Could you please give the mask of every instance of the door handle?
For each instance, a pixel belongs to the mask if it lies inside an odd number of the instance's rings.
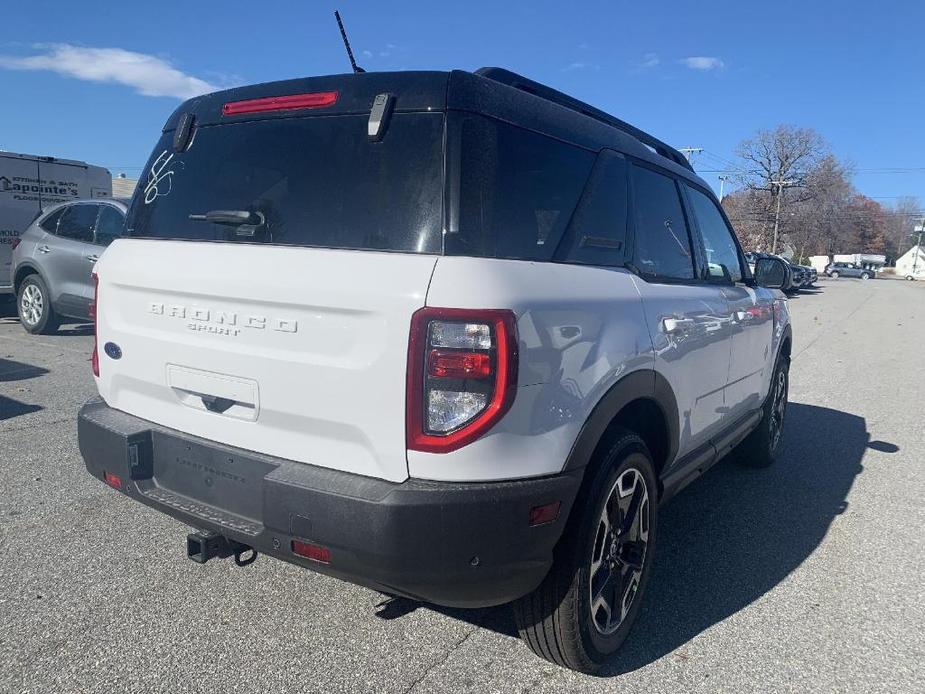
[[[95,254],[90,254],[84,256],[86,260],[93,262],[97,262],[99,260],[99,256]]]
[[[45,254],[51,252],[51,248],[47,245],[43,245],[37,248],[38,252]]]
[[[667,334],[676,334],[686,332],[694,323],[694,319],[674,318],[670,317],[662,319],[663,331]]]

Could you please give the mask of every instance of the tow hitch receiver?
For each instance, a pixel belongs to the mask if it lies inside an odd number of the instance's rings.
[[[204,563],[213,558],[226,558],[230,556],[234,556],[235,565],[243,567],[253,563],[258,555],[257,551],[248,546],[213,532],[197,532],[188,534],[187,539],[187,555],[189,559],[198,563]]]

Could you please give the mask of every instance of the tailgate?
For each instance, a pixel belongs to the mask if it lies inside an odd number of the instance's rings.
[[[205,242],[124,239],[112,244],[95,268],[99,278],[98,342],[100,350],[99,392],[109,406],[170,428],[246,450],[398,482],[407,478],[405,435],[405,382],[410,318],[423,304],[436,257],[424,255]]]

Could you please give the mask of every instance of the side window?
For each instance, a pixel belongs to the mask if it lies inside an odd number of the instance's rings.
[[[634,244],[634,262],[641,273],[655,278],[694,279],[694,268],[691,242],[677,186],[673,178],[639,166],[633,165],[633,174],[635,231]]]
[[[110,205],[101,205],[99,217],[96,224],[95,237],[95,243],[98,245],[107,246],[114,240],[122,235],[125,217],[118,209]]]
[[[53,234],[57,232],[58,223],[63,213],[66,208],[60,208],[44,219],[40,224],[41,228],[48,232]]]
[[[446,254],[533,260],[551,260],[576,207],[596,157],[594,153],[540,134],[482,116],[467,116],[462,120],[459,163],[459,231],[445,236]]]
[[[734,282],[740,282],[743,275],[737,247],[728,226],[713,200],[697,189],[687,186],[686,187],[691,204],[704,244],[709,275],[711,279],[730,279]]]
[[[67,207],[58,223],[57,235],[66,238],[82,242],[91,243],[93,239],[93,231],[98,211],[98,204],[75,204]]]
[[[627,182],[627,164],[625,158],[610,150],[603,150],[599,157],[555,259],[563,262],[607,266],[623,265],[628,205]]]

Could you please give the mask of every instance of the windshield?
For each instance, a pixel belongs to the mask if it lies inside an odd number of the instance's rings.
[[[443,113],[412,113],[394,115],[381,142],[370,142],[367,136],[367,115],[267,119],[198,128],[186,152],[177,153],[172,150],[173,131],[164,132],[144,171],[127,222],[127,236],[155,238],[273,244],[428,253],[441,252],[443,165]],[[249,211],[253,223],[245,225],[206,221],[205,214],[220,210]]]

